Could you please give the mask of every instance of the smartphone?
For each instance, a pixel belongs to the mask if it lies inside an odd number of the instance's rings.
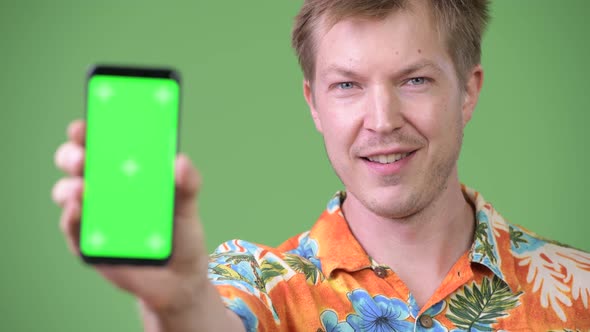
[[[164,265],[172,255],[174,219],[174,163],[178,148],[180,104],[180,77],[178,72],[172,69],[95,66],[88,72],[86,91],[86,133],[84,175],[84,184],[81,215],[80,250],[83,261],[93,264],[100,263],[146,265]]]

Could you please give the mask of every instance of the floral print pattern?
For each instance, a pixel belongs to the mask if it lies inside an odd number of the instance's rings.
[[[235,240],[224,243],[210,256],[209,278],[216,287],[228,309],[234,311],[242,320],[247,331],[314,331],[318,332],[405,331],[590,331],[590,254],[540,237],[521,227],[507,223],[479,193],[463,186],[464,195],[470,199],[476,211],[476,224],[472,248],[455,265],[433,296],[437,300],[420,308],[401,280],[392,270],[370,258],[351,232],[341,210],[341,205],[345,198],[345,193],[337,193],[311,230],[290,239],[276,248]]]
[[[366,290],[358,289],[347,294],[352,304],[355,313],[347,316],[347,322],[353,327],[354,331],[370,332],[393,331],[406,331],[413,329],[413,324],[405,320],[410,316],[408,307],[406,303],[398,299],[392,298],[391,299],[381,295],[371,297]]]

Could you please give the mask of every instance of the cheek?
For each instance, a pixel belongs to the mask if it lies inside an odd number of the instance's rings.
[[[318,114],[322,125],[322,129],[326,145],[330,152],[337,149],[342,150],[344,149],[349,150],[354,143],[362,126],[362,122],[363,116],[361,110],[363,109],[358,105],[333,101],[329,102],[318,103]]]
[[[347,150],[354,138],[352,129],[353,125],[348,118],[341,114],[329,112],[325,112],[320,115],[324,139],[328,152],[333,153],[335,152],[340,153]]]
[[[442,138],[449,136],[453,136],[457,129],[457,124],[461,124],[461,112],[459,108],[447,98],[425,99],[421,100],[415,100],[411,105],[407,105],[404,116],[409,124],[422,136],[427,139],[430,145],[436,144]]]
[[[436,124],[441,122],[441,107],[445,107],[440,103],[436,103],[431,100],[424,99],[422,100],[414,100],[404,105],[404,117],[408,125],[413,129],[421,136],[429,141],[440,134]]]

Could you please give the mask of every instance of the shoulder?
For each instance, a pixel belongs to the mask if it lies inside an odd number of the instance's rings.
[[[276,248],[239,239],[227,241],[218,246],[209,257],[209,276],[213,281],[227,279],[245,281],[254,286],[266,285],[277,277],[284,280],[290,278],[296,271],[295,267],[303,260],[307,261],[314,258],[318,247],[312,243],[308,236],[309,232],[305,232],[289,239]],[[314,262],[317,267],[320,262]]]
[[[215,259],[235,255],[247,255],[255,257],[259,257],[270,253],[276,255],[280,256],[285,253],[291,252],[296,250],[301,246],[309,242],[309,231],[299,234],[288,239],[277,247],[273,247],[240,239],[233,239],[220,244],[213,252],[210,256],[211,259]]]
[[[590,308],[590,253],[572,247],[541,236],[519,225],[507,222],[491,205],[480,198],[477,202],[476,217],[477,221],[475,250],[473,255],[477,255],[480,248],[482,253],[493,253],[489,255],[479,255],[491,258],[489,261],[484,260],[480,262],[489,267],[507,283],[515,294],[522,297],[520,301],[527,302],[523,308],[533,317],[539,312],[543,312],[546,320],[558,324],[568,324],[578,321],[583,313],[587,313]],[[590,317],[585,317],[584,323],[590,323]]]
[[[209,257],[209,266],[210,270],[220,265],[224,265],[238,272],[245,272],[241,267],[247,268],[247,270],[252,270],[250,274],[256,274],[256,270],[260,270],[261,265],[276,261],[281,260],[282,254],[279,249],[264,245],[238,239],[233,239],[220,244]]]
[[[476,191],[469,189],[464,189],[472,201],[476,211],[476,245],[488,244],[493,249],[493,253],[499,256],[499,258],[510,260],[513,256],[520,267],[526,263],[519,261],[525,259],[531,259],[534,257],[542,257],[545,259],[556,256],[560,258],[547,263],[550,265],[565,260],[570,260],[581,259],[585,264],[590,261],[590,253],[577,249],[565,244],[541,236],[526,228],[519,225],[508,222],[499,212]]]
[[[528,229],[522,226],[505,221],[497,212],[491,219],[492,228],[502,256],[509,255],[516,259],[517,265],[521,267],[538,264],[553,269],[561,271],[566,274],[582,274],[587,273],[588,281],[590,283],[590,253],[560,242],[543,237]]]
[[[526,256],[531,253],[539,253],[550,254],[558,252],[565,258],[578,257],[585,257],[590,260],[590,253],[560,242],[541,236],[530,230],[522,226],[502,221],[503,225],[497,228],[504,230],[509,238],[510,248],[511,253],[516,257],[521,257]]]
[[[583,312],[587,312],[590,308],[590,253],[540,236],[521,226],[506,223],[506,234],[509,239],[510,248],[505,248],[511,258],[506,260],[511,265],[521,290],[529,294],[529,300],[539,304],[540,308],[547,309],[560,321],[565,322],[569,321]]]

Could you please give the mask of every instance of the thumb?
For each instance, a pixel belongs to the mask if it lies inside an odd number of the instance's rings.
[[[176,217],[195,217],[195,201],[201,188],[201,179],[200,175],[188,157],[183,154],[179,154],[175,163],[175,184],[176,194],[175,203]]]

